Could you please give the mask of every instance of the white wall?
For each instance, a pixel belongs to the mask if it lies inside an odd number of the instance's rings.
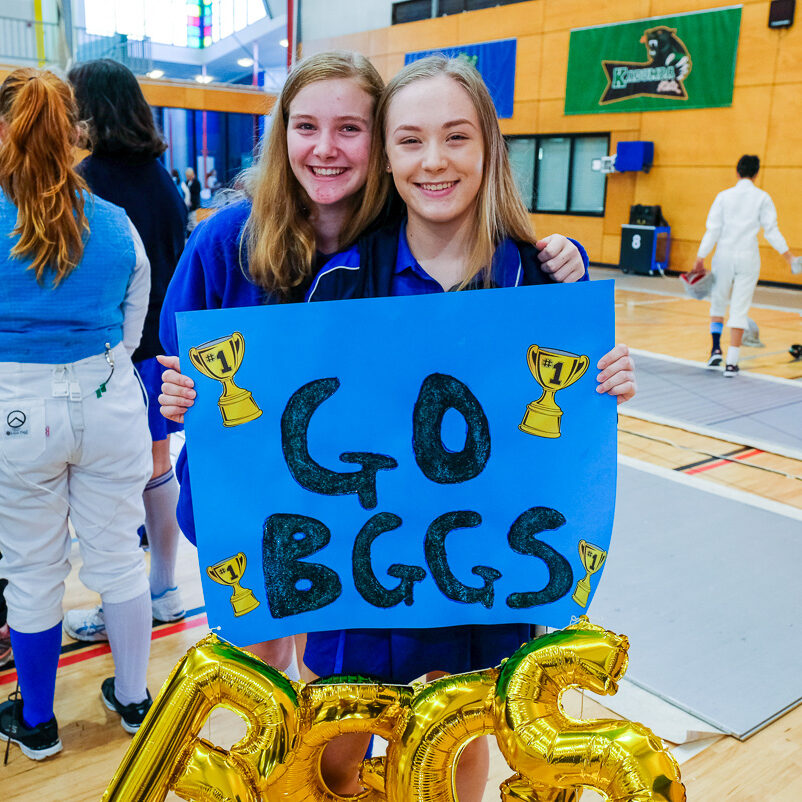
[[[392,0],[300,0],[301,18],[301,39],[308,41],[391,26],[392,16]]]

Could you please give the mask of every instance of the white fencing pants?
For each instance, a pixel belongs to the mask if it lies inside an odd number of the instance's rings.
[[[760,259],[758,251],[729,252],[721,252],[717,249],[712,260],[712,271],[714,279],[711,297],[710,317],[723,317],[729,303],[730,313],[727,325],[731,328],[748,329],[748,314],[754,292],[760,273]]]
[[[61,622],[64,582],[69,572],[70,538],[67,523],[68,515],[76,532],[83,562],[79,578],[108,603],[126,602],[150,589],[137,529],[145,518],[142,494],[152,470],[151,444],[142,392],[123,344],[110,349],[115,368],[104,393],[98,390],[112,371],[104,353],[66,365],[0,362],[0,577],[7,578],[8,623],[19,632],[40,632]]]

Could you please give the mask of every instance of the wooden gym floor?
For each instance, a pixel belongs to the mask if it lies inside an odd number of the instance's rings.
[[[56,710],[64,752],[41,763],[28,760],[12,745],[7,766],[0,768],[3,801],[81,802],[99,800],[130,742],[117,717],[109,713],[99,699],[100,682],[114,671],[106,644],[76,646],[67,636],[57,681]],[[625,405],[619,420],[619,453],[694,475],[699,481],[724,484],[802,509],[802,463],[758,450],[745,443],[733,443],[627,417]],[[690,802],[799,802],[802,798],[802,710],[799,706],[744,743],[725,736],[681,766]],[[642,350],[702,361],[709,352],[708,303],[683,298],[677,279],[623,276],[616,270],[594,270],[594,278],[616,278],[617,340]],[[802,291],[759,288],[751,315],[758,324],[765,349],[743,348],[741,369],[802,380],[802,361],[793,362],[786,351],[792,342],[802,342]],[[195,550],[183,539],[179,550],[178,575],[187,610],[194,611],[180,624],[163,626],[154,630],[148,683],[154,696],[176,661],[207,632]],[[223,747],[232,744],[244,730],[234,715],[222,710],[207,723],[203,736]],[[78,556],[66,587],[65,608],[93,605],[97,600],[77,581]],[[619,717],[575,693],[566,706],[573,715]],[[494,756],[485,800],[498,800],[498,782],[510,773],[498,754]],[[16,681],[13,669],[0,670],[0,694],[13,692]],[[582,801],[600,798],[589,792]]]

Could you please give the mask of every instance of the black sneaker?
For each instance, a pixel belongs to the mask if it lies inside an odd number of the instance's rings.
[[[708,367],[717,367],[721,365],[723,360],[722,353],[721,349],[713,349],[707,362]]]
[[[789,349],[789,352],[793,359],[797,360],[802,359],[802,344],[792,344]]]
[[[147,696],[145,700],[137,704],[133,703],[126,705],[120,704],[116,698],[114,689],[115,683],[115,677],[111,677],[104,680],[101,687],[101,694],[104,704],[109,710],[121,716],[121,725],[125,731],[133,735],[137,732],[152,704],[151,694],[146,690]]]
[[[17,693],[17,698],[11,698],[0,706],[0,740],[9,741],[18,745],[25,756],[34,760],[42,760],[57,753],[62,750],[62,743],[59,738],[56,719],[52,718],[47,722],[31,727],[26,725],[22,717],[23,702]]]
[[[736,376],[739,372],[739,368],[737,364],[726,364],[723,375],[730,378]]]

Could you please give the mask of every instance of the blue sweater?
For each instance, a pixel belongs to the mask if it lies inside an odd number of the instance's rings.
[[[10,236],[16,225],[17,209],[0,191],[0,361],[36,363],[70,363],[103,352],[105,344],[117,345],[123,337],[123,305],[136,262],[135,250],[129,222],[123,210],[89,194],[85,195],[85,210],[90,228],[80,263],[56,288],[52,286],[52,272],[47,270],[41,286],[30,268],[31,260],[12,258],[9,252],[19,240],[19,236]]]
[[[77,167],[94,194],[124,209],[141,237],[150,263],[151,290],[148,309],[141,341],[132,358],[137,361],[151,358],[163,352],[158,335],[161,306],[169,283],[184,247],[187,218],[187,209],[173,181],[162,164],[155,157],[142,161],[126,161],[119,157],[91,154]]]
[[[178,355],[178,343],[175,313],[182,311],[245,307],[283,302],[278,296],[267,293],[254,283],[248,275],[247,254],[244,245],[240,250],[240,240],[251,209],[251,202],[243,200],[223,208],[195,228],[187,244],[168,288],[162,308],[160,327],[160,338],[167,354]],[[176,465],[176,474],[181,486],[177,510],[177,518],[182,531],[191,542],[196,542],[186,450],[185,446],[180,452]],[[299,288],[300,298],[306,292],[306,285]]]

